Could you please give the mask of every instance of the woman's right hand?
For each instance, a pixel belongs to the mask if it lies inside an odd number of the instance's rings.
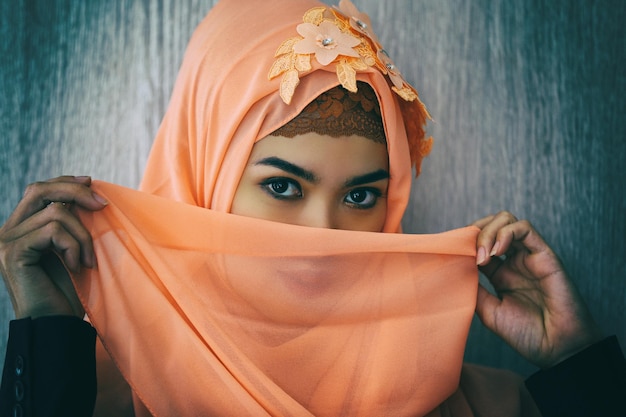
[[[13,304],[16,318],[35,317],[54,315],[73,315],[83,318],[84,312],[66,269],[72,272],[78,272],[82,266],[89,268],[96,265],[91,236],[76,216],[73,210],[76,206],[93,211],[103,209],[108,202],[90,189],[91,177],[63,176],[46,181],[34,183],[27,187],[22,199],[0,230],[0,270]]]

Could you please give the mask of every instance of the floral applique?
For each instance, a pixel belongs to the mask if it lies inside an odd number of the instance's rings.
[[[345,16],[349,18],[349,22],[352,28],[366,36],[371,40],[376,48],[380,48],[380,43],[376,35],[373,31],[371,21],[368,15],[359,11],[351,1],[347,0],[341,0],[338,6],[333,6],[334,9],[337,10]]]
[[[317,61],[324,66],[328,65],[340,55],[355,57],[359,57],[358,53],[354,48],[362,42],[359,39],[345,33],[341,32],[339,28],[329,21],[322,21],[318,26],[311,23],[303,23],[297,26],[296,30],[304,38],[294,44],[293,51],[299,54],[314,54]]]
[[[279,92],[282,99],[286,104],[290,104],[300,80],[300,75],[312,70],[313,59],[323,66],[334,65],[336,74],[341,85],[350,92],[357,92],[356,74],[360,71],[366,71],[370,68],[375,68],[388,77],[393,91],[402,98],[399,102],[405,124],[409,146],[410,157],[418,176],[421,170],[421,160],[431,151],[433,139],[425,137],[425,122],[431,118],[424,104],[420,101],[416,90],[408,84],[388,54],[381,45],[372,28],[371,20],[367,14],[360,12],[350,0],[340,0],[339,4],[331,8],[323,7],[316,7],[309,10],[303,15],[303,23],[298,25],[296,29],[298,35],[284,41],[277,49],[274,62],[270,69],[268,76],[270,80],[282,75]],[[336,111],[332,106],[324,111]]]
[[[318,7],[308,10],[303,17],[303,23],[297,26],[296,31],[300,36],[287,39],[279,47],[275,54],[276,59],[268,74],[269,80],[281,75],[280,95],[285,103],[290,104],[301,74],[312,69],[311,59],[315,59],[322,67],[334,64],[338,79],[343,87],[352,92],[357,92],[356,75],[358,71],[364,71],[371,67],[375,67],[384,74],[388,76],[392,83],[392,90],[406,101],[418,100],[417,92],[405,80],[391,59],[382,47],[372,29],[371,21],[368,15],[359,11],[350,0],[341,0],[338,5],[330,9],[323,7]]]

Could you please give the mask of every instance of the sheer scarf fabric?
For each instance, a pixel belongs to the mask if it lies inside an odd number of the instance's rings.
[[[105,347],[143,405],[155,416],[423,416],[452,394],[458,385],[465,343],[475,304],[477,281],[474,247],[477,229],[470,227],[436,235],[385,234],[309,228],[271,222],[208,210],[108,184],[96,183],[93,188],[112,202],[103,212],[81,215],[94,237],[99,268],[86,272],[74,281],[88,314]]]

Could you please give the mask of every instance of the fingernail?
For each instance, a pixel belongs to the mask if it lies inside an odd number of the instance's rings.
[[[495,256],[495,255],[499,249],[500,245],[500,243],[501,242],[497,241],[496,242],[494,245],[490,254],[490,256]]]
[[[108,201],[106,199],[99,195],[95,193],[92,193],[95,200],[102,204],[103,205],[108,205]]]
[[[485,259],[486,255],[486,251],[484,247],[480,246],[482,247],[479,247],[477,255],[477,265],[479,265],[483,263]]]

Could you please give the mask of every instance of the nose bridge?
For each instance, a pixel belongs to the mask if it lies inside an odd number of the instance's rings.
[[[302,213],[301,223],[306,226],[324,228],[334,229],[338,228],[337,221],[337,214],[330,199],[321,198],[310,199]]]

